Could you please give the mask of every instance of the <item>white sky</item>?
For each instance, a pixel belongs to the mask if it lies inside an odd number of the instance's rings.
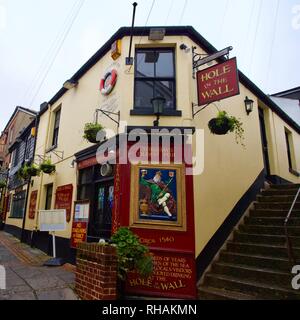
[[[131,0],[106,1],[102,0],[86,0],[47,77],[39,92],[37,92],[46,69],[54,55],[53,44],[62,31],[66,20],[72,10],[77,8],[82,0],[0,0],[0,131],[3,129],[15,107],[19,105],[37,110],[42,102],[50,100],[66,80],[71,76],[122,26],[130,26],[132,14]],[[237,56],[239,67],[246,75],[266,93],[273,93],[295,87],[300,85],[299,72],[300,34],[300,0],[156,0],[149,20],[148,25],[191,25],[213,45],[219,49],[232,45],[234,49],[230,56]],[[153,0],[138,0],[136,23],[137,27],[145,25]]]

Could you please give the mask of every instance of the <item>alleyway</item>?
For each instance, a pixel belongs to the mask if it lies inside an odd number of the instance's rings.
[[[33,249],[26,245],[22,244],[18,240],[4,232],[0,232],[0,266],[4,266],[6,271],[6,290],[0,290],[0,300],[78,300],[72,289],[75,277],[73,268],[67,265],[59,268],[51,268],[43,267],[43,262],[50,258],[37,249]]]

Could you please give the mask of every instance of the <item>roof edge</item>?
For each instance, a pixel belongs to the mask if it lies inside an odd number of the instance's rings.
[[[197,31],[191,26],[161,26],[137,27],[134,28],[133,36],[146,36],[147,32],[149,32],[151,28],[166,28],[166,36],[171,36],[176,35],[187,36],[204,49],[207,53],[212,54],[219,51],[210,43]],[[270,107],[272,111],[273,111],[299,133],[300,133],[300,126],[292,119],[266,94],[260,89],[244,74],[239,69],[240,82],[256,95],[260,100]],[[69,80],[79,81],[82,76],[91,68],[110,50],[111,46],[115,41],[131,34],[131,27],[121,27],[78,71]],[[64,88],[61,88],[48,103],[52,105],[58,101],[68,90]],[[48,109],[46,108],[39,114],[41,115]],[[225,61],[225,58],[221,58],[220,61]]]

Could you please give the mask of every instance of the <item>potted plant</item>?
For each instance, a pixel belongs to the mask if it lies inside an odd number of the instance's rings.
[[[6,182],[3,180],[1,180],[0,183],[0,189],[2,189],[6,187]]]
[[[230,132],[235,132],[235,135],[237,144],[241,143],[240,144],[244,147],[243,139],[244,141],[244,134],[243,123],[235,117],[233,116],[228,115],[226,111],[219,111],[219,112],[216,118],[211,119],[208,124],[208,126],[212,134],[221,135],[225,135]]]
[[[49,159],[47,160],[46,160],[40,164],[40,168],[39,168],[43,173],[47,174],[51,174],[55,172],[56,168],[54,164],[53,165],[50,159]]]
[[[86,123],[84,129],[84,134],[83,138],[88,141],[92,143],[97,143],[97,136],[98,132],[104,129],[104,128],[101,124],[95,123]]]
[[[140,276],[145,278],[150,276],[153,271],[153,259],[151,254],[146,246],[142,245],[138,237],[132,232],[127,228],[121,228],[111,237],[111,243],[117,247],[118,263],[119,294],[122,296],[124,290],[125,282],[127,278],[128,273],[134,271],[138,272]]]
[[[30,164],[32,165],[27,166],[27,172],[29,176],[34,177],[38,176],[40,175],[40,171],[41,171],[39,167],[34,164]]]

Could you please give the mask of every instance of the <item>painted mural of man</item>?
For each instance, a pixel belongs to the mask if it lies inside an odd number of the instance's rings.
[[[145,180],[145,175],[146,177],[147,172],[146,170],[142,170],[142,175],[140,180],[140,184],[151,189],[151,202],[156,204],[160,207],[162,207],[164,211],[170,218],[173,216],[170,210],[168,203],[171,199],[172,197],[169,191],[168,187],[171,183],[173,181],[174,175],[173,173],[170,173],[170,180],[166,183],[165,184],[162,180],[162,175],[161,171],[156,172],[156,173],[152,180]]]

